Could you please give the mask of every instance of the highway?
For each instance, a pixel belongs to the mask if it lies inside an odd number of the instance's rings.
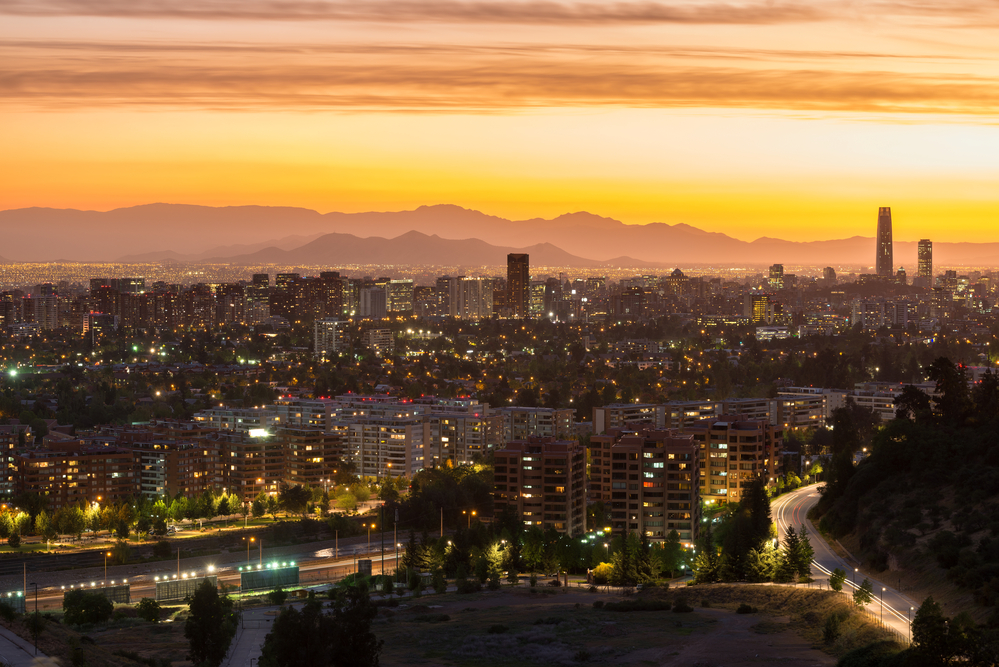
[[[875,600],[866,607],[875,619],[880,619],[903,638],[910,638],[910,620],[920,604],[893,588],[885,581],[879,579],[862,568],[849,564],[834,552],[830,546],[807,518],[808,510],[818,502],[820,485],[810,485],[779,497],[772,502],[771,511],[782,542],[790,525],[798,532],[802,524],[807,526],[810,543],[815,553],[812,563],[812,579],[827,582],[834,568],[840,568],[848,574],[843,590],[851,594],[859,586],[865,577],[872,582]]]
[[[371,558],[372,562],[372,574],[381,574],[382,556],[380,547],[362,545],[341,546],[338,559],[331,548],[312,553],[312,558],[293,561],[299,566],[300,582],[305,586],[314,585],[337,580],[355,571],[357,559]],[[175,579],[197,577],[213,574],[217,576],[219,582],[234,589],[239,586],[240,578],[239,566],[246,566],[245,561],[233,562],[210,569],[212,571],[183,569],[178,577],[175,562],[165,560],[160,563],[162,570],[159,574],[153,573],[129,577],[126,581],[130,587],[130,596],[133,604],[144,597],[155,597],[156,580],[166,578]],[[58,587],[51,586],[38,589],[37,606],[39,610],[61,609],[64,592],[72,586]],[[390,572],[395,568],[396,550],[387,546],[384,553],[385,570]],[[34,611],[36,602],[35,590],[29,587],[26,602],[27,611]],[[93,580],[94,588],[99,588],[103,584],[123,583],[122,579],[110,579],[113,575],[109,572],[109,579],[106,583],[100,578]],[[273,562],[290,562],[279,558],[265,558],[262,565]],[[255,553],[250,560],[250,565],[255,568],[260,562]],[[89,582],[83,582],[83,587],[90,589]],[[403,554],[403,550],[399,549],[399,559]],[[72,577],[72,570],[66,576]]]

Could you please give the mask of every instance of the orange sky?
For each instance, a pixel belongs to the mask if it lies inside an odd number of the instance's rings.
[[[805,240],[873,234],[877,206],[892,206],[896,239],[999,240],[999,39],[999,6],[994,2],[886,1],[876,2],[623,2],[364,0],[0,0],[0,123],[4,143],[0,169],[0,208],[43,206],[104,209],[150,202],[299,205],[324,211],[396,210],[431,203],[452,203],[515,219],[585,210],[630,222],[683,222],[746,239],[768,236]]]

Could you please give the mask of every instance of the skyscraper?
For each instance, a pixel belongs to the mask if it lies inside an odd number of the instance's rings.
[[[892,228],[891,212],[890,207],[880,207],[878,217],[876,259],[876,274],[881,277],[890,279],[894,276],[893,257]]]
[[[923,239],[918,242],[918,254],[917,285],[924,287],[933,287],[933,281],[932,241],[927,239]]]
[[[507,280],[508,296],[507,303],[513,318],[522,319],[529,317],[529,301],[528,297],[529,279],[529,255],[510,253],[508,257],[508,269]]]
[[[769,287],[772,289],[782,289],[784,285],[784,268],[782,264],[772,264],[769,270]]]

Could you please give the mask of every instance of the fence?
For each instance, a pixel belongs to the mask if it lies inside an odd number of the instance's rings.
[[[15,612],[23,614],[26,610],[26,606],[25,598],[22,591],[18,591],[14,592],[9,592],[4,595],[0,595],[0,601],[12,606]]]

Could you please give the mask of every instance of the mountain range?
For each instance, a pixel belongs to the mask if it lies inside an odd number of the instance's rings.
[[[749,242],[684,224],[651,223],[637,226],[585,212],[570,213],[551,219],[509,220],[453,205],[422,206],[411,211],[321,214],[304,208],[247,206],[219,208],[176,204],[151,204],[102,212],[67,209],[31,208],[0,211],[0,247],[9,261],[227,262],[237,264],[388,264],[477,266],[504,264],[506,252],[529,252],[532,265],[589,267],[740,266],[772,264],[869,267],[873,264],[875,244],[872,236],[802,243],[766,237]],[[939,243],[934,243],[934,265],[999,265],[999,243]],[[894,243],[895,264],[915,273],[916,242]],[[872,214],[872,232],[877,220]]]

